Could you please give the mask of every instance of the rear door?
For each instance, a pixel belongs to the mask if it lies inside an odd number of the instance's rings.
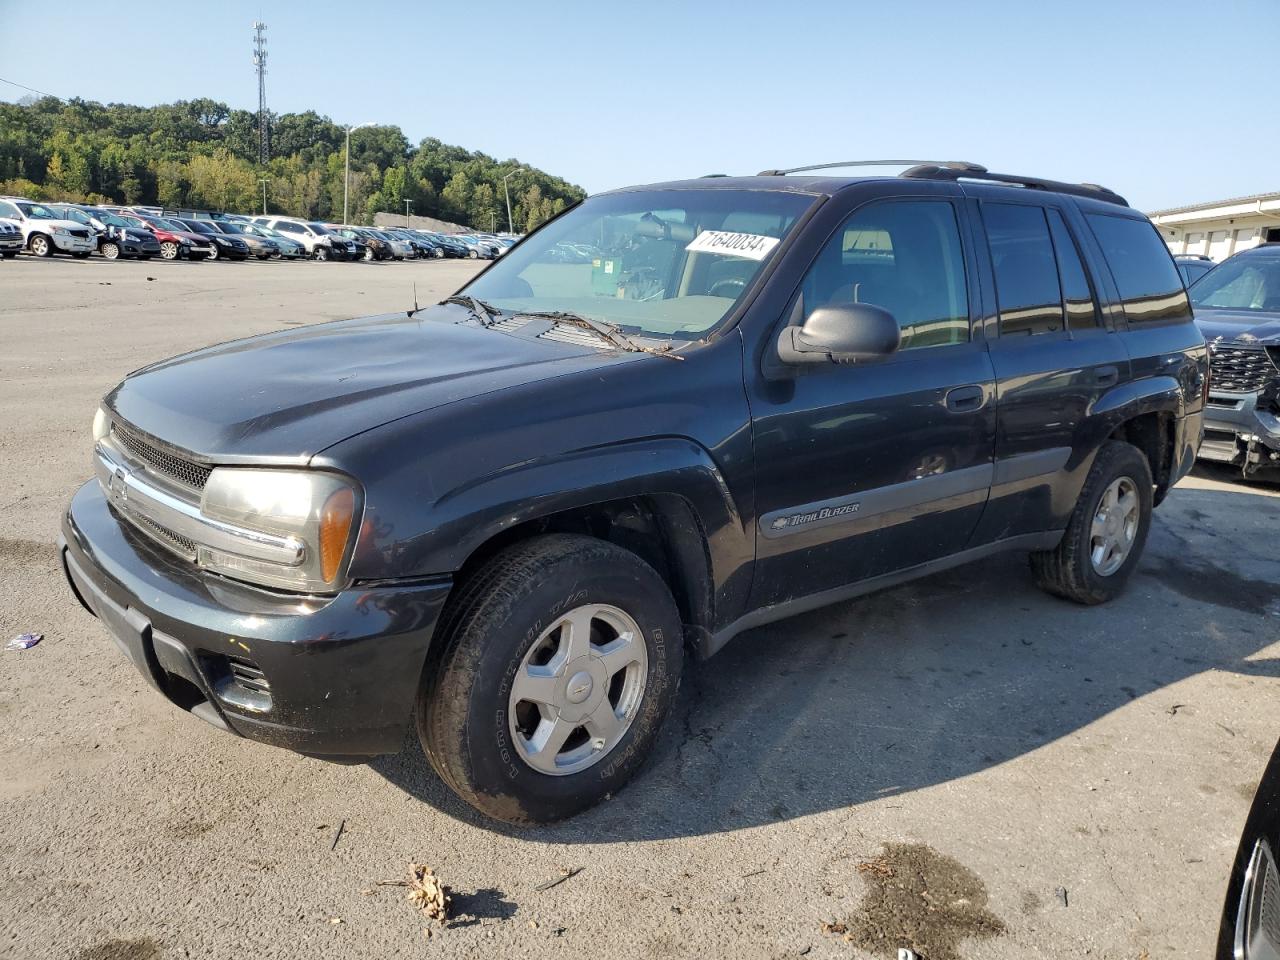
[[[862,203],[842,218],[809,267],[782,318],[798,324],[819,305],[842,302],[874,303],[893,313],[902,329],[902,347],[891,357],[866,364],[806,366],[789,379],[770,379],[748,366],[757,485],[757,555],[751,606],[762,607],[830,590],[960,552],[976,526],[989,490],[994,446],[994,377],[986,349],[970,324],[977,291],[958,189],[945,194],[932,184],[924,195],[887,197]]]
[[[1097,445],[1086,436],[1091,408],[1102,395],[1130,378],[1129,357],[1086,265],[1076,210],[1052,197],[1011,198],[1012,191],[965,186],[986,240],[976,245],[984,262],[989,349],[996,376],[997,402],[996,461],[990,500],[974,539],[974,545],[1065,527]]]

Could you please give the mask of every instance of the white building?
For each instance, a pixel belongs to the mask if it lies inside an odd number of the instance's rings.
[[[1150,212],[1149,216],[1164,238],[1173,254],[1205,254],[1219,263],[1232,254],[1264,242],[1280,242],[1280,192],[1276,192]]]

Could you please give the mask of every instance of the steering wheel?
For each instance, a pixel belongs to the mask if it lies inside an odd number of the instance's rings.
[[[708,296],[721,296],[735,299],[745,289],[746,281],[740,278],[725,278],[714,283],[708,291]],[[717,293],[723,288],[726,292],[722,293]]]

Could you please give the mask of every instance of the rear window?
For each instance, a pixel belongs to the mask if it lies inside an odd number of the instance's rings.
[[[1182,280],[1162,239],[1149,221],[1089,213],[1086,218],[1102,250],[1124,305],[1125,314],[1130,323],[1191,320],[1191,310]]]

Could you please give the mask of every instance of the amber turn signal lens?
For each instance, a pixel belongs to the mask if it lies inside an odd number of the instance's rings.
[[[327,583],[336,579],[347,544],[354,514],[355,494],[350,488],[336,490],[325,502],[321,512],[319,535],[319,545],[321,573]]]

